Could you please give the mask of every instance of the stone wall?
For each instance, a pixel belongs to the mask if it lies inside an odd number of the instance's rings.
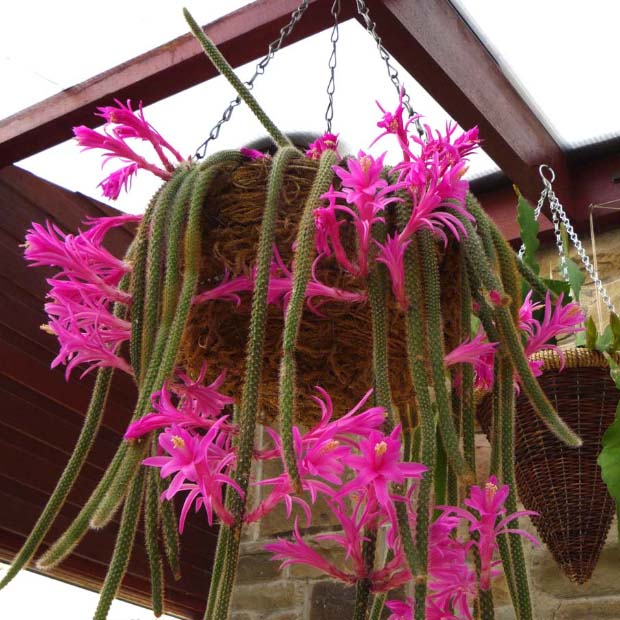
[[[236,588],[233,597],[233,620],[348,620],[352,615],[354,590],[325,578],[315,569],[302,566],[287,567],[282,572],[263,549],[264,544],[291,533],[294,520],[286,518],[283,508],[279,508],[262,521],[249,527],[244,535]],[[591,620],[620,619],[620,547],[615,523],[611,528],[607,543],[593,577],[587,584],[580,586],[568,581],[545,548],[530,549],[526,544],[536,620]],[[597,235],[596,243],[598,270],[616,305],[620,309],[620,228]],[[510,620],[514,617],[505,582],[502,578],[494,585],[494,597],[497,605],[496,620]],[[311,533],[333,530],[336,526],[325,506],[319,505],[314,508]],[[558,261],[555,246],[550,245],[540,250],[541,274],[555,273]],[[486,476],[485,465],[488,461],[489,446],[484,435],[477,435],[477,456],[480,480]],[[583,306],[597,318],[597,301],[593,284],[586,280],[582,293]],[[272,477],[280,473],[270,462],[258,467],[254,474],[259,480]],[[342,561],[340,550],[324,542],[325,549],[335,563]],[[585,250],[591,255],[590,242],[584,238]],[[524,526],[534,533],[533,527],[526,518]],[[606,321],[607,314],[603,305],[602,319]]]

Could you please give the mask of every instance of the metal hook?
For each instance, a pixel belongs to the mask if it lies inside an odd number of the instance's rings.
[[[555,181],[555,173],[553,169],[549,165],[545,164],[541,164],[539,167],[539,174],[544,183],[546,187],[550,188],[552,183]],[[550,174],[550,178],[547,178],[546,173],[545,175],[545,170],[548,170]]]

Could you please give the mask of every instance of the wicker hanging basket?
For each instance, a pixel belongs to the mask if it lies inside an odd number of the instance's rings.
[[[582,448],[569,448],[555,438],[536,415],[528,399],[522,394],[517,397],[515,447],[516,474],[519,496],[526,509],[537,511],[541,515],[532,519],[540,537],[570,580],[582,584],[591,577],[599,557],[614,515],[614,503],[601,477],[597,461],[604,432],[613,420],[620,395],[609,375],[609,367],[604,357],[599,353],[580,348],[572,348],[564,351],[564,368],[560,372],[561,358],[555,351],[543,351],[532,357],[543,361],[543,375],[538,379],[547,396],[562,418],[583,440]],[[492,415],[491,397],[487,394],[478,407],[478,420],[489,437]]]

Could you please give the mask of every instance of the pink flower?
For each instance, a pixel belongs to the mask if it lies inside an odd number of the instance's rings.
[[[99,107],[99,116],[105,119],[107,123],[117,125],[114,129],[114,133],[118,138],[123,140],[133,138],[147,141],[152,145],[164,167],[171,172],[175,169],[164,152],[165,148],[179,162],[184,161],[179,152],[175,149],[146,121],[141,101],[137,112],[132,109],[130,100],[124,105],[119,100],[115,98],[116,106],[107,106]]]
[[[408,131],[409,125],[413,123],[421,117],[413,116],[405,123],[403,116],[405,109],[403,103],[404,87],[401,87],[399,97],[399,103],[394,113],[389,112],[384,109],[378,101],[375,102],[383,114],[382,120],[377,123],[377,127],[384,130],[381,134],[377,136],[370,146],[373,146],[378,140],[387,135],[392,134],[396,136],[399,144],[403,152],[403,156],[406,161],[409,161],[412,155],[409,146],[409,138]]]
[[[132,371],[127,361],[117,354],[118,349],[130,336],[130,324],[112,314],[112,302],[131,303],[131,296],[118,288],[121,278],[130,271],[130,266],[115,257],[102,246],[106,234],[110,229],[138,219],[134,216],[120,216],[112,218],[101,218],[89,221],[88,229],[75,235],[64,233],[49,221],[45,227],[35,223],[26,235],[25,256],[33,266],[50,266],[59,268],[60,272],[48,281],[51,287],[45,308],[50,320],[44,330],[57,336],[61,350],[52,363],[52,368],[62,363],[67,365],[66,376],[79,364],[89,364],[83,375],[98,367],[116,367],[128,373]]]
[[[227,473],[235,462],[236,456],[230,445],[230,435],[223,430],[227,415],[218,419],[204,436],[197,435],[176,425],[172,426],[159,436],[159,446],[168,456],[156,456],[145,459],[142,464],[160,468],[160,477],[165,478],[174,474],[172,481],[162,495],[162,499],[170,500],[179,492],[188,491],[180,516],[179,529],[182,533],[187,513],[193,504],[198,509],[205,508],[209,525],[213,525],[213,512],[225,523],[231,525],[233,518],[224,505],[223,500],[223,485],[229,485],[243,498],[243,491]]]
[[[251,160],[270,158],[268,154],[262,152],[255,149],[251,149],[243,147],[240,149],[240,153],[245,157]]]
[[[338,139],[339,135],[327,132],[309,145],[305,153],[308,158],[316,160],[320,159],[322,153],[328,150],[334,151],[340,160],[340,156],[338,152]]]
[[[155,392],[152,396],[152,403],[154,411],[131,423],[124,435],[125,439],[136,439],[153,430],[175,425],[179,428],[201,429],[210,429],[221,414],[225,406],[233,403],[234,399],[222,394],[217,391],[225,379],[225,372],[221,373],[214,382],[207,386],[203,385],[204,378],[206,373],[206,364],[204,364],[198,377],[195,381],[180,371],[176,370],[176,375],[182,381],[164,385],[160,391]],[[226,430],[231,429],[230,425],[225,425]],[[175,396],[177,402],[172,402]]]
[[[316,248],[318,253],[329,257],[332,253],[330,247],[330,242],[335,255],[337,262],[348,272],[355,275],[357,270],[350,262],[342,245],[340,238],[340,227],[346,223],[345,220],[337,220],[336,215],[337,211],[336,200],[340,193],[335,192],[332,185],[328,192],[321,197],[328,200],[328,206],[314,210],[316,233]]]
[[[541,350],[552,349],[556,351],[563,362],[563,353],[557,345],[548,342],[554,338],[583,331],[583,326],[578,326],[585,321],[585,315],[581,310],[578,305],[572,302],[562,306],[563,294],[559,296],[554,310],[552,306],[550,294],[546,294],[544,316],[542,322],[532,318],[528,314],[533,306],[535,310],[537,305],[532,305],[528,297],[524,303],[528,305],[522,314],[524,318],[520,319],[525,325],[525,331],[528,336],[524,346],[525,352],[528,357]],[[535,375],[541,375],[540,363],[529,362]]]
[[[422,464],[402,462],[400,453],[401,449],[401,443],[399,438],[401,433],[401,426],[397,425],[388,437],[377,431],[373,431],[369,434],[367,439],[361,440],[358,445],[359,455],[351,454],[343,459],[348,466],[355,470],[356,474],[354,479],[342,486],[335,497],[339,498],[361,489],[375,498],[386,512],[392,524],[396,525],[396,515],[390,491],[390,485],[394,483],[401,484],[408,478],[419,480],[427,468]]]
[[[198,304],[217,299],[223,301],[232,301],[239,307],[241,300],[238,293],[253,291],[254,285],[253,279],[247,276],[243,275],[231,278],[230,272],[226,271],[221,283],[213,288],[198,294],[193,299],[192,304]]]
[[[404,255],[407,247],[411,242],[411,240],[402,241],[397,232],[393,236],[388,236],[384,244],[380,244],[376,242],[380,250],[376,260],[385,264],[389,271],[391,279],[393,293],[398,302],[401,309],[407,309],[408,303],[405,292]]]
[[[532,302],[533,291],[531,289],[527,294],[519,310],[519,329],[525,332],[530,336],[532,336],[532,332],[535,324],[534,317],[534,313],[543,307],[543,304],[536,302]]]
[[[282,560],[281,569],[288,565],[299,564],[303,564],[314,567],[332,577],[346,583],[354,583],[356,580],[355,576],[347,574],[328,561],[319,553],[308,545],[303,539],[300,534],[297,521],[295,521],[294,530],[294,542],[280,539],[276,543],[272,543],[265,545],[265,549],[274,554],[274,560]]]
[[[475,387],[488,390],[492,388],[493,380],[493,368],[495,352],[498,343],[492,343],[488,342],[486,334],[480,325],[476,336],[472,339],[468,339],[444,356],[444,362],[447,367],[461,363],[468,363],[473,366],[475,375]]]
[[[124,105],[116,99],[116,106],[99,107],[99,115],[107,121],[102,133],[81,125],[73,129],[74,135],[83,150],[98,149],[103,151],[104,165],[112,159],[118,158],[126,165],[111,174],[98,185],[102,187],[105,197],[116,199],[122,189],[129,190],[132,179],[139,169],[145,169],[165,180],[170,178],[174,168],[165,152],[171,154],[179,162],[184,161],[181,156],[145,119],[141,102],[137,111],[132,110],[130,100]],[[149,163],[145,158],[139,155],[127,142],[130,138],[148,142],[153,148],[163,167]]]
[[[387,186],[387,181],[382,178],[383,163],[386,153],[384,153],[377,159],[361,150],[359,150],[357,158],[350,157],[346,162],[348,169],[334,165],[333,170],[342,182],[342,194],[349,204],[355,204],[359,207],[375,197],[378,191]]]
[[[388,619],[389,620],[413,620],[414,608],[414,599],[411,597],[407,597],[405,601],[392,600],[385,603],[386,607],[392,612]]]
[[[522,516],[538,514],[532,511],[519,511],[500,519],[505,513],[504,503],[509,493],[509,489],[507,485],[498,486],[498,482],[495,476],[491,476],[483,489],[477,486],[472,486],[470,490],[470,497],[464,500],[464,504],[474,510],[478,516],[469,511],[454,507],[440,506],[436,507],[470,521],[470,532],[478,532],[479,539],[473,543],[477,546],[481,564],[480,583],[480,588],[487,591],[490,587],[490,583],[493,567],[499,562],[493,562],[493,556],[497,548],[497,536],[509,533],[522,535],[537,546],[537,539],[524,530],[505,527],[512,521]]]

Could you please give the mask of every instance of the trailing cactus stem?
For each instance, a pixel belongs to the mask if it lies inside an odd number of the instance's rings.
[[[506,503],[506,508],[509,514],[517,511],[516,482],[514,470],[514,443],[515,409],[514,371],[511,363],[506,357],[500,360],[498,382],[500,386],[500,407],[502,476],[505,484],[509,485],[510,490]],[[514,581],[518,602],[518,620],[532,620],[532,610],[527,571],[521,536],[514,534],[508,534],[511,563],[510,570],[514,576]],[[508,523],[508,529],[519,529],[518,518]]]
[[[123,501],[130,485],[135,476],[141,461],[144,457],[148,440],[141,440],[133,441],[129,446],[121,463],[114,477],[111,482],[105,495],[91,518],[90,525],[92,529],[101,529],[107,525],[111,520]]]
[[[140,387],[144,382],[144,374],[147,370],[152,353],[159,324],[161,297],[161,290],[163,282],[163,263],[165,251],[167,247],[166,229],[173,207],[177,208],[180,202],[177,198],[182,186],[187,187],[190,174],[188,169],[180,169],[170,181],[164,186],[156,203],[152,216],[143,222],[142,226],[149,238],[146,266],[146,277],[144,295],[144,302],[140,304],[140,283],[136,281],[139,302],[138,309],[143,305],[143,316],[138,319],[134,308],[132,316],[132,326],[142,324],[142,333],[139,340],[140,346],[140,374],[135,376]]]
[[[248,489],[254,443],[260,379],[262,373],[263,355],[267,316],[267,300],[270,269],[274,243],[277,213],[287,165],[299,153],[292,147],[284,147],[275,154],[269,176],[266,203],[258,242],[256,272],[246,356],[245,378],[242,390],[235,480],[246,495]],[[218,543],[216,564],[221,564],[221,574],[211,586],[205,620],[219,619],[225,620],[228,615],[231,593],[235,578],[245,501],[235,492],[227,493],[226,504],[236,520],[229,530],[222,527]]]
[[[62,507],[84,463],[93,443],[100,425],[102,414],[108,394],[113,372],[112,368],[102,368],[98,370],[94,388],[81,432],[70,458],[45,507],[27,539],[0,582],[0,589],[7,585],[32,558]]]
[[[370,588],[371,584],[369,578],[363,578],[356,581],[356,594],[353,617],[353,620],[366,620],[370,598]],[[365,529],[364,534],[364,539],[362,545],[362,556],[364,561],[366,574],[368,574],[374,569],[376,546],[376,530]]]
[[[157,469],[150,468],[147,473],[144,519],[144,541],[149,563],[151,587],[151,598],[153,613],[157,618],[163,614],[163,569],[159,543],[159,529],[158,525],[159,515],[158,507],[159,499],[157,480],[159,476]]]
[[[318,170],[305,203],[301,217],[297,234],[293,273],[293,283],[290,299],[286,309],[286,316],[283,331],[282,359],[280,370],[279,401],[281,435],[286,459],[286,468],[295,489],[300,492],[301,484],[293,448],[292,428],[296,391],[296,376],[295,351],[299,329],[305,304],[305,297],[307,285],[310,279],[313,260],[315,255],[315,234],[314,211],[319,206],[321,197],[330,187],[333,177],[332,166],[338,161],[335,151],[328,150],[322,153]]]
[[[128,446],[124,441],[118,449],[100,481],[76,517],[61,536],[41,557],[37,562],[37,567],[43,570],[50,570],[64,560],[74,549],[88,531],[91,518],[103,499],[123,460]]]
[[[144,488],[145,470],[141,467],[137,474],[131,482],[121,520],[113,554],[100,594],[99,602],[92,620],[106,620],[110,606],[117,593],[118,589],[126,571],[135,539],[138,522],[141,510]]]
[[[374,596],[373,601],[368,620],[381,620],[382,614],[385,604],[387,597],[387,593],[384,592],[380,593],[376,593]]]
[[[163,185],[154,195],[150,201],[136,235],[136,245],[135,256],[131,272],[131,293],[132,297],[131,334],[129,345],[130,361],[134,374],[134,378],[137,383],[142,375],[141,360],[142,333],[144,322],[143,317],[146,289],[146,278],[149,235],[153,213],[158,203],[165,185]]]
[[[476,472],[475,441],[475,418],[474,395],[474,372],[471,364],[462,364],[460,369],[461,375],[461,382],[459,395],[460,415],[462,430],[464,456],[472,472]],[[470,335],[471,315],[471,292],[468,279],[464,269],[462,267],[461,272],[461,336],[463,341]]]
[[[407,338],[406,345],[409,370],[415,394],[419,421],[421,447],[420,451],[421,461],[427,468],[419,485],[416,518],[416,556],[415,561],[419,587],[416,585],[416,607],[421,610],[416,616],[416,620],[423,620],[426,595],[426,582],[428,555],[428,531],[430,520],[430,500],[433,483],[435,461],[436,413],[432,403],[423,356],[419,353],[426,350],[426,325],[421,312],[421,305],[410,301],[406,314]],[[421,274],[419,268],[417,235],[413,235],[412,241],[405,254],[405,291],[408,300],[424,299]],[[402,203],[399,207],[399,222],[400,226],[409,217],[406,208]]]
[[[226,554],[230,546],[229,539],[231,535],[231,528],[227,527],[220,527],[219,529],[214,561],[212,569],[207,605],[204,616],[205,619],[213,618],[221,581],[223,569],[226,562]]]
[[[524,392],[527,396],[536,412],[552,433],[565,444],[572,447],[579,447],[582,443],[580,439],[565,423],[558,415],[548,400],[539,384],[533,375],[521,343],[520,337],[509,309],[501,306],[495,309],[494,316],[501,342],[504,344],[519,377]],[[462,240],[470,267],[487,290],[494,290],[503,293],[503,287],[492,271],[478,238],[469,219],[459,216],[466,230],[468,236]]]
[[[201,45],[206,55],[215,67],[229,82],[233,87],[237,93],[239,98],[245,102],[269,134],[276,144],[280,147],[291,146],[291,142],[274,124],[269,118],[245,85],[237,76],[233,69],[210,39],[206,36],[203,30],[197,23],[191,15],[188,10],[183,8],[184,16],[192,32]]]
[[[180,543],[178,529],[178,521],[173,501],[158,501],[158,509],[160,514],[159,519],[164,546],[164,549],[168,564],[175,580],[181,579],[181,571],[179,559],[180,547]],[[160,498],[164,490],[162,478],[158,475],[155,476],[157,484],[157,496]]]

